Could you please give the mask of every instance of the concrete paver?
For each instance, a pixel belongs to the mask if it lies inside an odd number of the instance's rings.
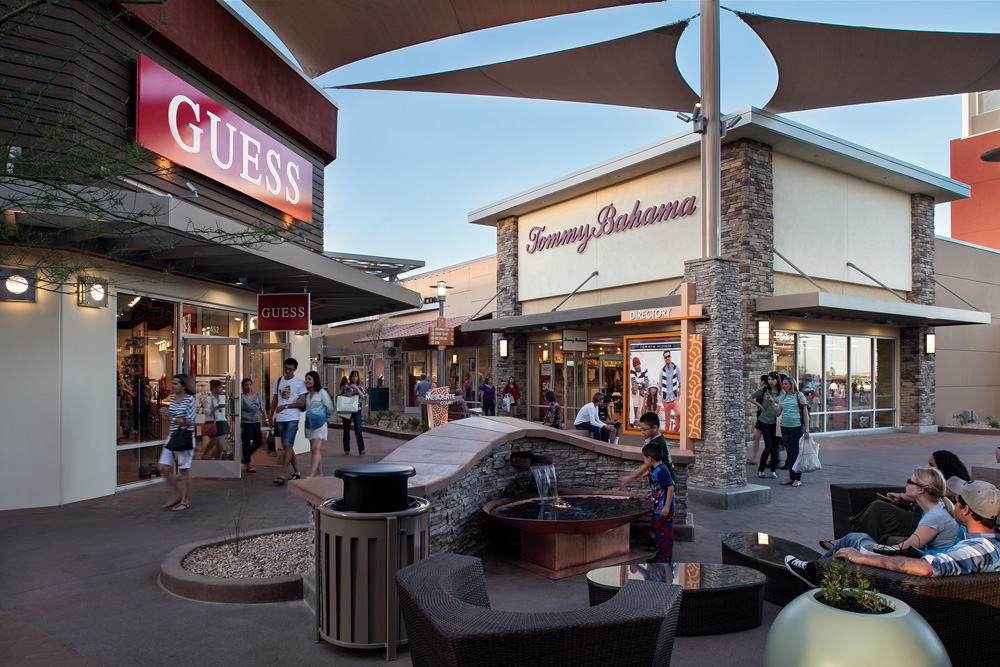
[[[245,505],[253,529],[305,523],[308,506],[285,488],[270,484],[276,470],[258,465],[259,472],[239,480],[196,480],[189,511],[173,513],[159,509],[167,492],[162,488],[148,488],[59,507],[0,512],[0,665],[58,665],[151,666],[241,664],[359,665],[385,662],[382,651],[352,650],[313,641],[313,616],[302,602],[261,605],[221,605],[187,601],[165,592],[155,581],[163,555],[182,543],[222,537],[238,508]],[[800,489],[778,485],[784,479],[751,481],[773,486],[771,504],[723,512],[691,502],[696,539],[675,544],[676,562],[721,562],[719,535],[732,530],[752,530],[772,533],[816,548],[816,540],[832,537],[829,484],[844,481],[901,482],[936,449],[951,449],[968,465],[995,465],[993,450],[1000,442],[989,436],[942,433],[923,435],[891,434],[829,438],[821,441],[822,470],[805,476]],[[553,582],[487,556],[484,560],[492,606],[509,610],[558,611],[587,606],[587,588],[582,575]],[[767,629],[780,608],[765,602],[764,625],[756,630],[725,635],[676,638],[673,665],[715,665],[738,661],[744,667],[760,665]],[[340,433],[334,430],[322,451],[327,476],[338,466],[377,461],[404,442],[366,433],[367,457],[343,456]],[[396,665],[410,664],[404,648]],[[308,466],[308,455],[300,457],[300,467]]]

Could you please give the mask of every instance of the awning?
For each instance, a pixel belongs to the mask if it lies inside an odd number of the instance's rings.
[[[568,328],[585,328],[593,326],[605,326],[619,321],[622,311],[655,308],[673,308],[681,305],[681,295],[672,296],[564,310],[526,315],[496,318],[489,320],[467,323],[462,328],[463,332],[526,332]]]
[[[420,43],[488,28],[563,14],[656,1],[649,0],[321,0],[245,0],[246,4],[274,31],[309,76],[314,77],[354,61]]]
[[[379,336],[379,340],[397,340],[422,337],[428,336],[430,327],[436,326],[437,318],[431,320],[411,323],[395,326],[388,329]],[[446,318],[446,327],[455,328],[463,325],[471,319],[471,314]],[[374,342],[372,337],[363,337],[352,342],[357,343]],[[489,318],[492,313],[483,313],[477,319]],[[460,332],[465,332],[467,328],[463,326]]]
[[[776,113],[1000,89],[1000,35],[992,34],[935,32],[869,28],[797,21],[737,12],[740,17],[762,40],[774,58],[778,71],[778,87],[764,109]]]
[[[991,323],[991,313],[985,312],[923,305],[895,300],[884,300],[824,292],[810,292],[760,298],[756,300],[757,311],[779,315],[873,323],[895,326],[948,326]]]
[[[446,72],[377,82],[338,86],[338,88],[467,94],[591,103],[676,111],[690,111],[699,99],[678,70],[675,53],[678,41],[688,22],[684,21],[668,26],[592,45],[495,64]]]
[[[289,241],[252,247],[223,244],[212,240],[247,232],[247,226],[185,201],[159,195],[122,191],[120,207],[124,211],[149,211],[142,221],[125,230],[108,223],[108,231],[98,236],[93,233],[93,221],[85,220],[82,211],[66,211],[61,215],[31,214],[26,223],[38,229],[47,246],[88,253],[115,261],[157,271],[225,284],[233,289],[243,289],[256,293],[310,292],[313,324],[321,324],[420,307],[421,294],[363,272]],[[21,196],[15,200],[26,203],[30,198]],[[1,186],[0,201],[6,195]]]

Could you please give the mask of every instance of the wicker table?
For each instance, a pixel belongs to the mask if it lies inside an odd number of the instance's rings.
[[[612,598],[628,580],[650,580],[681,585],[683,589],[676,635],[687,636],[736,632],[757,627],[762,623],[763,592],[766,576],[753,569],[730,565],[687,563],[654,563],[614,566],[592,570],[586,575],[591,606],[600,604]]]
[[[817,551],[794,542],[765,533],[749,532],[731,532],[723,535],[721,539],[722,549],[722,559],[724,563],[752,568],[761,572],[766,576],[766,584],[764,590],[764,599],[775,604],[783,606],[809,589],[806,584],[788,572],[784,563],[784,557],[789,554],[803,560],[817,560],[822,556]]]

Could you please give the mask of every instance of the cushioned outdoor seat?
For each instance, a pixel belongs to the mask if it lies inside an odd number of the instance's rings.
[[[831,505],[833,520],[833,534],[837,540],[852,531],[849,519],[863,511],[870,503],[878,499],[877,494],[885,495],[890,492],[899,493],[905,493],[905,487],[867,483],[850,483],[846,484],[830,484]]]
[[[400,570],[396,575],[400,606],[406,628],[412,662],[415,667],[509,667],[513,665],[552,666],[667,666],[670,662],[682,591],[680,586],[644,581],[629,581],[613,599],[597,606],[558,612],[533,613],[490,610],[481,561],[477,558],[445,553],[436,555]]]

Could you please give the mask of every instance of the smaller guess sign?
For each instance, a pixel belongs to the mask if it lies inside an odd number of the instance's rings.
[[[258,311],[257,330],[261,332],[306,331],[310,329],[310,293],[294,293],[290,294],[258,294]]]

